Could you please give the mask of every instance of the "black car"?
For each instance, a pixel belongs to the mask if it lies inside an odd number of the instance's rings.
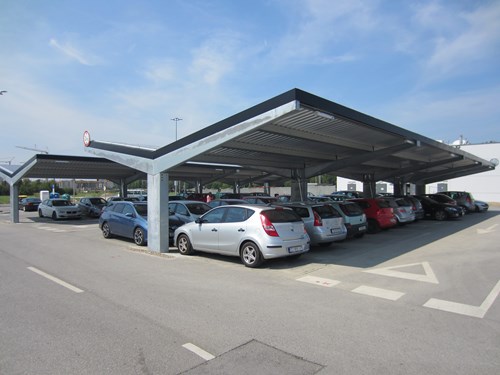
[[[38,207],[41,202],[41,200],[37,198],[33,198],[27,197],[29,198],[24,198],[19,201],[19,209],[25,211],[37,211]]]
[[[438,202],[424,195],[414,196],[420,201],[425,212],[425,216],[440,221],[453,218],[458,218],[464,215],[463,209],[459,206]]]

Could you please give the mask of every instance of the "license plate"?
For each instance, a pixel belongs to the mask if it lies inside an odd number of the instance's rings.
[[[298,252],[303,250],[303,247],[301,246],[292,246],[294,247],[289,247],[288,250],[289,253],[293,253]]]
[[[331,233],[334,234],[340,234],[341,232],[341,230],[339,229],[331,229]]]
[[[366,230],[366,226],[360,226],[359,229],[359,231],[363,231]]]

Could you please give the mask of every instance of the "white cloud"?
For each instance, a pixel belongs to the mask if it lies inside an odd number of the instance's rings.
[[[385,104],[383,109],[379,104],[374,111],[379,112],[376,116],[386,121],[411,130],[428,137],[447,141],[451,141],[461,134],[473,142],[483,142],[491,140],[491,135],[497,135],[495,140],[500,141],[497,120],[500,116],[500,108],[498,104],[500,100],[500,85],[488,89],[467,91],[445,96],[439,93],[426,92],[403,97],[396,101]]]
[[[170,59],[158,61],[152,61],[147,64],[148,66],[144,74],[149,80],[157,84],[159,84],[175,80],[178,76],[174,61]]]
[[[474,64],[497,53],[500,43],[500,8],[500,2],[493,2],[468,13],[462,12],[453,20],[454,26],[449,25],[451,30],[437,34],[434,41],[434,48],[425,65],[426,79],[430,81],[439,80],[453,76],[473,72],[475,68]],[[419,16],[423,23],[427,25],[439,24],[443,26],[444,20],[451,24],[450,15],[443,15],[448,9],[440,9],[440,11],[428,12],[425,17]]]
[[[199,78],[206,84],[211,85],[215,85],[228,74],[232,72],[238,59],[238,50],[240,47],[240,43],[236,36],[221,33],[204,42],[200,47],[193,50],[192,53],[193,57],[189,72],[194,79]]]
[[[87,60],[88,59],[83,56],[83,53],[67,43],[65,45],[61,45],[56,39],[50,39],[49,44],[52,47],[56,49],[72,59],[78,61],[80,64],[89,66],[94,65],[94,64]]]

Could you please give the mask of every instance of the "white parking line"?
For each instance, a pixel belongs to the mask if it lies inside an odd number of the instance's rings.
[[[362,285],[362,286],[355,288],[352,292],[365,295],[372,296],[389,300],[395,301],[405,295],[405,293],[384,289],[378,288]]]
[[[476,306],[459,303],[455,302],[432,298],[427,301],[423,306],[448,312],[479,318],[483,318],[487,312],[494,302],[500,292],[500,281],[498,281],[494,288],[491,291],[480,306]]]
[[[384,276],[400,278],[417,281],[428,282],[428,283],[439,284],[439,282],[429,263],[430,262],[423,262],[394,266],[375,269],[365,270],[363,272],[381,275]],[[399,271],[394,270],[397,269],[416,266],[417,265],[421,265],[425,273],[424,275],[412,273]]]
[[[202,358],[208,361],[215,358],[216,357],[209,353],[195,345],[191,343],[187,343],[183,345],[181,345],[185,348],[196,354]]]
[[[341,282],[336,280],[318,277],[312,276],[305,276],[296,280],[299,281],[309,283],[326,287],[332,287],[337,285]]]
[[[71,290],[76,293],[83,293],[84,291],[68,283],[42,271],[34,267],[27,267],[30,271],[34,272],[54,282],[66,288]]]
[[[48,231],[56,233],[63,233],[68,231],[65,229],[60,229],[52,227],[38,226],[37,229],[45,230]]]

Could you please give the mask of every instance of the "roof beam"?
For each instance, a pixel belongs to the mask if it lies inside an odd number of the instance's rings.
[[[411,182],[418,183],[422,183],[427,180],[437,178],[437,182],[445,178],[450,175],[455,175],[459,176],[463,173],[478,169],[484,166],[480,164],[472,164],[464,166],[458,167],[453,168],[453,167],[443,170],[431,172],[424,172],[416,174],[408,179]]]
[[[456,156],[448,159],[431,162],[425,164],[403,168],[402,168],[382,174],[378,175],[377,178],[384,180],[391,178],[398,177],[417,172],[423,170],[428,169],[447,164],[453,163],[457,161],[463,160],[463,156],[459,155],[461,156]]]
[[[408,140],[403,143],[385,148],[370,152],[363,153],[350,157],[322,164],[317,166],[306,168],[306,179],[320,174],[332,172],[336,170],[343,169],[352,166],[358,165],[369,161],[378,159],[386,156],[395,154],[399,152],[415,146],[413,141]]]
[[[428,184],[436,182],[438,182],[446,180],[465,176],[478,173],[490,171],[491,169],[490,167],[484,166],[479,165],[474,168],[472,168],[468,171],[457,172],[455,171],[450,171],[450,173],[432,178],[427,179],[422,181],[422,183]]]
[[[303,140],[307,140],[315,142],[319,142],[327,144],[334,146],[340,146],[358,150],[371,151],[373,146],[369,144],[361,143],[344,139],[336,135],[334,136],[328,136],[324,134],[317,134],[298,130],[274,124],[264,126],[258,130],[264,131],[268,133],[286,136],[295,138]]]

